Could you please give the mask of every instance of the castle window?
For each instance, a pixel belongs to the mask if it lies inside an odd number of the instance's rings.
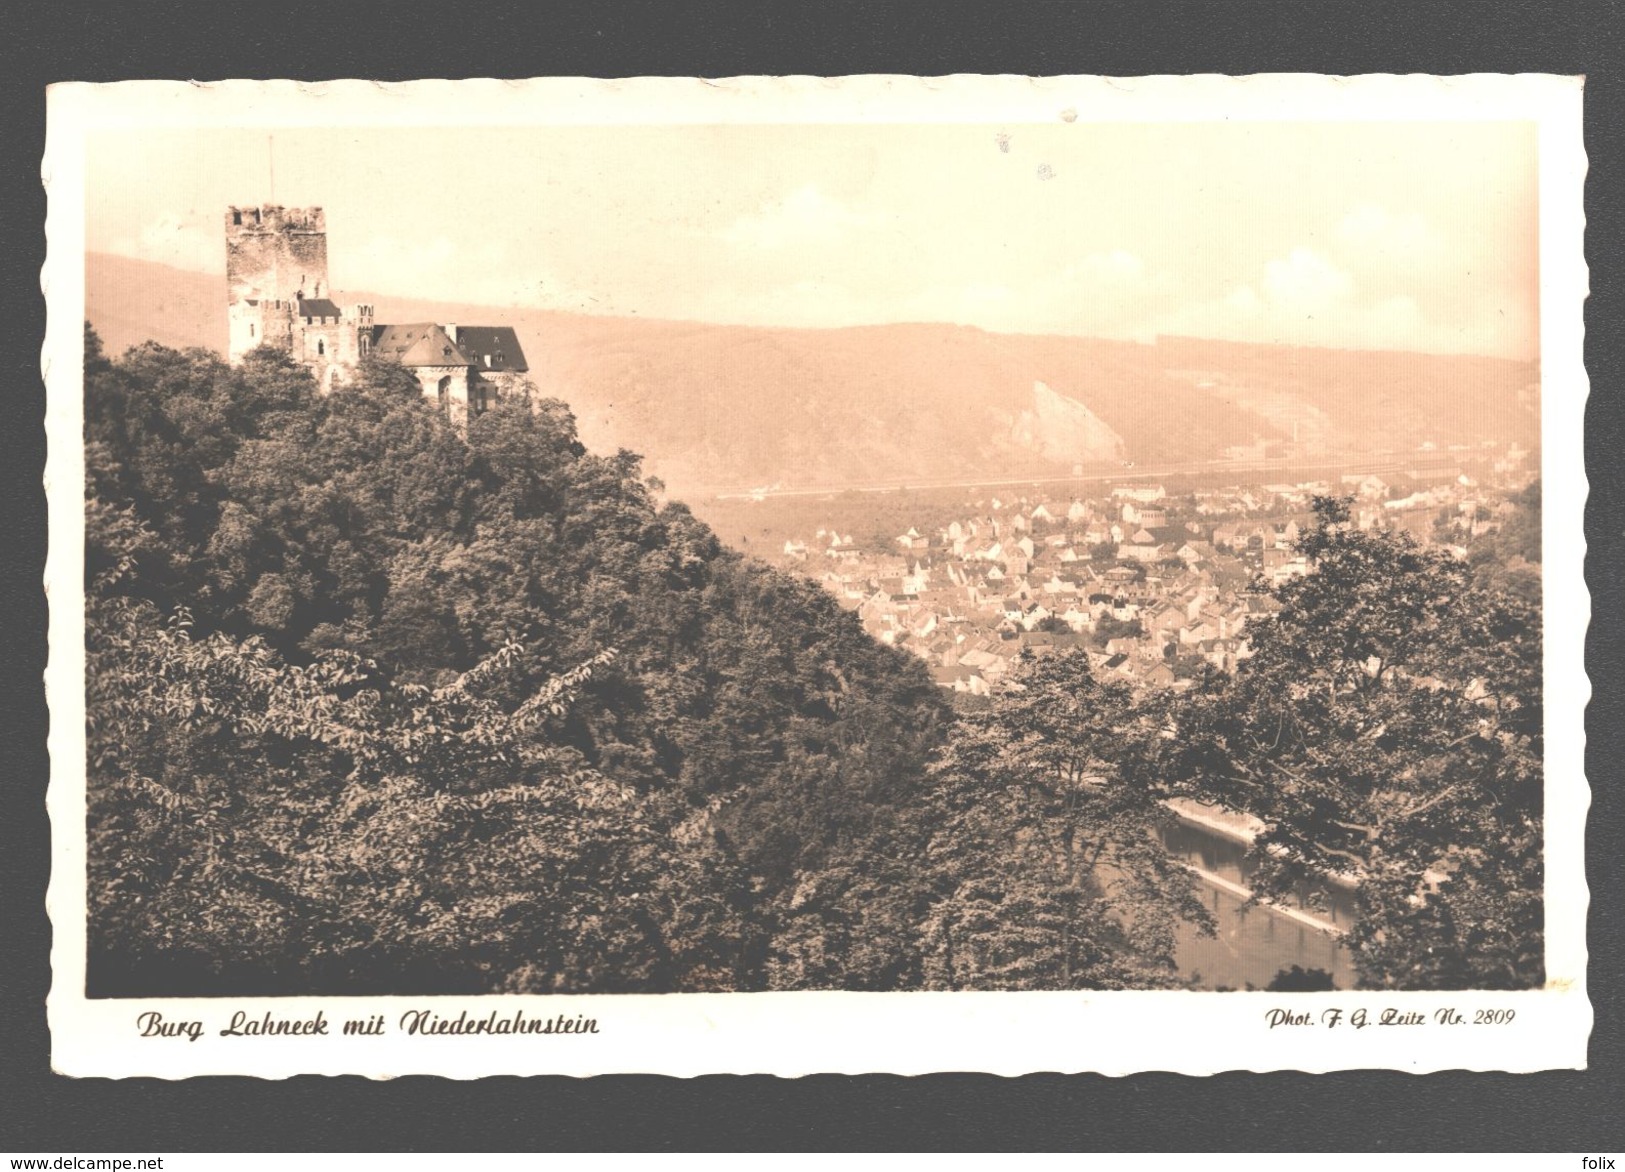
[[[325,342],[318,338],[317,352],[318,356],[325,356]]]
[[[363,334],[359,339],[359,345],[360,353],[364,356],[370,352],[370,337]]]
[[[235,210],[233,212],[233,224],[240,226],[242,223],[242,212]]]
[[[254,219],[256,224],[261,224],[261,212],[259,208],[255,208],[254,211]]]
[[[256,329],[255,325],[250,322],[249,331],[251,338],[255,337]]]

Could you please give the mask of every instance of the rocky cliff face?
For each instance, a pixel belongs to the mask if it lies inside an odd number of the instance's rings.
[[[1013,442],[1035,452],[1048,460],[1063,464],[1087,464],[1123,460],[1127,451],[1123,439],[1083,403],[1057,392],[1042,381],[1034,381],[1032,389],[1032,406],[1018,415],[1011,431]]]

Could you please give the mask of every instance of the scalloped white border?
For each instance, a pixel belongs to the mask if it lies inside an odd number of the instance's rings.
[[[1584,831],[1590,792],[1583,772],[1584,711],[1591,692],[1582,657],[1591,604],[1583,581],[1583,411],[1589,389],[1582,356],[1585,293],[1581,79],[1535,75],[1458,77],[1269,75],[1140,78],[900,77],[367,82],[68,83],[50,88],[43,179],[48,191],[48,258],[41,277],[50,312],[41,363],[47,384],[50,652],[47,675],[53,868],[46,904],[53,923],[53,986],[47,1005],[55,1070],[73,1076],[180,1078],[206,1074],[440,1075],[654,1073],[769,1073],[1084,1072],[1389,1069],[1526,1071],[1584,1067],[1592,1014],[1586,990]],[[1341,993],[1290,998],[1292,1009],[1517,1008],[1516,1024],[1503,1028],[1265,1029],[1264,1016],[1281,998],[1247,993],[797,994],[445,998],[236,999],[89,1001],[83,997],[85,929],[82,350],[86,134],[125,127],[777,123],[1047,123],[1066,111],[1099,121],[1535,121],[1539,127],[1547,762],[1547,989],[1509,995]],[[584,1014],[600,1022],[596,1036],[283,1038],[245,1042],[216,1035],[232,1012],[314,1013],[320,1007],[331,1021],[430,1006],[442,1013]],[[209,1021],[212,1031],[199,1042],[138,1040],[132,1021],[143,1009]]]

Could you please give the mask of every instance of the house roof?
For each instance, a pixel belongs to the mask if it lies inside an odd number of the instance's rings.
[[[457,326],[456,331],[456,342],[482,370],[522,372],[529,370],[515,330],[506,326]]]

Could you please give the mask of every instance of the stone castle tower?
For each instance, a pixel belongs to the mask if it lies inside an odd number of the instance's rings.
[[[234,365],[259,345],[282,349],[313,371],[324,394],[342,382],[346,372],[369,354],[401,364],[415,374],[426,398],[438,404],[459,426],[513,394],[529,395],[528,367],[515,330],[506,326],[464,326],[426,322],[376,325],[373,305],[340,306],[333,301],[328,272],[325,216],[321,207],[229,206],[224,221],[227,261],[228,357]]]
[[[359,360],[363,336],[371,333],[373,308],[363,304],[343,310],[332,301],[328,273],[325,215],[320,207],[298,208],[264,205],[226,209],[228,357],[235,364],[255,346],[268,345],[285,350],[311,367],[324,391],[331,389],[335,373]]]

